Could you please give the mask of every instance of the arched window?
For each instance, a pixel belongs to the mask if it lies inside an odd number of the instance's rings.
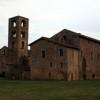
[[[13,27],[16,27],[16,21],[15,20],[13,21],[12,22]]]
[[[15,46],[14,40],[12,43],[12,48],[16,47]]]
[[[25,27],[26,23],[25,20],[22,20],[21,25],[21,27]]]
[[[23,32],[21,32],[21,38],[24,38],[25,37],[25,33]]]
[[[23,49],[25,44],[24,43],[22,40],[22,47],[21,48]]]
[[[12,37],[15,38],[16,38],[16,32],[14,31],[12,31]]]

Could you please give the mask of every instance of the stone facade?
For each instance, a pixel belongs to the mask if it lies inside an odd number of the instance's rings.
[[[0,64],[1,72],[5,72],[5,76],[12,79],[24,79],[24,77],[26,78],[26,76],[29,77],[29,78],[26,79],[31,79],[30,78],[30,70],[29,65],[26,63],[24,63],[29,61],[27,59],[28,55],[28,19],[20,16],[17,16],[9,19],[8,34],[8,47],[5,47],[1,48],[0,53],[0,60],[1,58]],[[29,73],[27,75],[23,74],[25,73]]]
[[[26,79],[37,80],[78,80],[89,79],[91,80],[96,79],[100,79],[100,41],[97,40],[83,35],[79,33],[74,32],[65,29],[56,34],[50,38],[42,37],[39,39],[29,44],[30,48],[30,50],[28,50],[28,23],[29,19],[21,16],[17,16],[9,19],[9,23],[8,30],[9,28],[8,35],[8,47],[5,46],[0,49],[0,76],[2,77],[6,77],[10,79],[18,79],[22,80]]]
[[[30,44],[31,48],[31,54],[30,58],[31,68],[31,79],[43,79],[60,80],[78,80],[79,78],[78,72],[79,74],[78,65],[78,52],[79,54],[78,48],[73,48],[70,46],[63,45],[57,42],[53,41],[50,39],[42,37],[38,40]]]
[[[80,37],[80,51],[81,55],[80,58],[82,62],[81,61],[82,65],[80,69],[81,69],[80,72],[80,76],[82,73],[83,79],[85,78],[88,79],[100,79],[100,42],[95,40],[93,40],[90,38],[85,37],[81,36]]]
[[[18,59],[22,56],[28,56],[28,19],[20,16],[18,16],[16,17],[10,18],[9,21],[9,31],[8,35],[9,33],[8,38],[8,48],[10,48],[14,50]]]
[[[50,37],[54,40],[58,41],[60,43],[68,44],[69,46],[69,44],[74,47],[79,47],[80,51],[79,49],[79,60],[80,58],[79,65],[79,74],[80,80],[83,79],[100,79],[100,62],[99,64],[100,58],[100,41],[97,40],[83,35],[79,33],[76,33],[65,29],[63,30],[52,37]],[[70,42],[71,40],[71,44]]]

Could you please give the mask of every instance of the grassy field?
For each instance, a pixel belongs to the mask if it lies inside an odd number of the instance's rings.
[[[0,80],[0,100],[100,100],[100,81],[69,81],[71,82],[63,81],[16,81],[4,80]]]

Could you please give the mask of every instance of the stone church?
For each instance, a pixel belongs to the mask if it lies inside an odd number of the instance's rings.
[[[56,34],[50,38],[44,37],[42,37],[35,41],[29,44],[28,43],[28,33],[29,23],[29,19],[21,16],[16,16],[14,17],[9,19],[8,32],[8,47],[5,46],[0,49],[0,77],[5,77],[9,79],[26,80],[85,80],[89,80],[100,79],[100,41],[78,33],[65,29],[64,29]],[[28,49],[28,46],[30,46],[30,49]]]

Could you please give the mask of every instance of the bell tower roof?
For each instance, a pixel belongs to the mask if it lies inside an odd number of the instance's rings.
[[[9,19],[21,18],[28,19],[28,18],[18,15],[10,18]]]

